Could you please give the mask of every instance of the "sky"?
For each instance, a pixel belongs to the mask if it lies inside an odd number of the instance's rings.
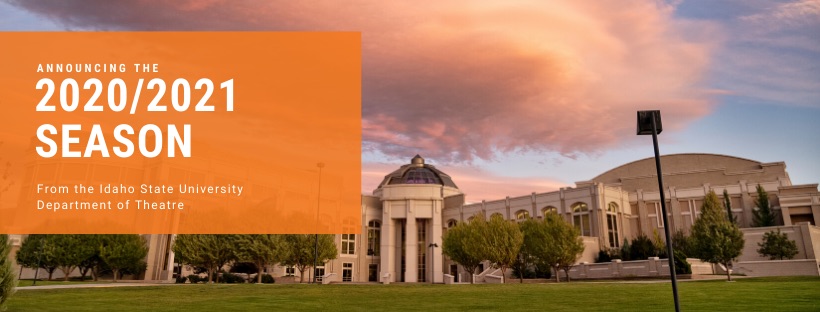
[[[651,137],[634,135],[636,110],[661,109],[664,131],[659,137],[661,153],[710,153],[730,155],[765,162],[785,162],[793,184],[812,184],[820,181],[820,0],[765,0],[485,1],[259,1],[195,0],[168,2],[157,0],[121,1],[92,1],[0,0],[0,31],[193,31],[198,30],[247,31],[358,31],[362,33],[362,120],[363,126],[362,193],[370,193],[387,174],[417,154],[449,174],[471,202],[557,190],[594,177],[618,165],[653,156]]]

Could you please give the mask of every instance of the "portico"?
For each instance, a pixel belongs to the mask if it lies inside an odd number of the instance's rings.
[[[445,203],[445,197],[461,194],[449,176],[431,166],[424,163],[424,159],[418,155],[411,160],[411,164],[403,166],[387,176],[374,193],[380,199],[383,208],[382,223],[380,277],[390,282],[428,282],[439,283],[443,282],[443,262],[441,248],[427,247],[433,244],[442,247],[442,213]]]

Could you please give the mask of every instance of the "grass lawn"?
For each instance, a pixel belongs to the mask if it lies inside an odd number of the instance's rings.
[[[415,285],[403,284],[381,285],[259,285],[252,284],[216,285],[183,285],[82,289],[20,290],[9,301],[9,312],[24,311],[303,311],[329,310],[363,311],[386,310],[421,311],[502,311],[506,310],[559,311],[622,311],[673,310],[671,283],[618,283],[600,283],[443,285]],[[820,311],[820,278],[808,277],[741,278],[732,283],[720,280],[683,282],[679,284],[682,311]]]

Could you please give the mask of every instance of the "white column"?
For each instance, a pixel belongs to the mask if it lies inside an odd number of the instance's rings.
[[[433,264],[430,270],[433,272],[432,283],[443,283],[443,270],[444,266],[442,254],[442,208],[443,202],[438,200],[433,202],[433,216],[431,224],[431,230],[427,232],[432,236],[428,240],[436,244],[439,247],[433,248],[431,257]]]
[[[418,233],[415,215],[408,212],[406,223],[406,227],[405,231],[406,235],[405,248],[406,253],[405,264],[405,282],[412,283],[418,281]]]
[[[390,282],[396,281],[396,272],[394,262],[396,250],[395,245],[395,220],[390,217],[388,209],[386,209],[382,221],[381,235],[380,242],[380,270],[379,281],[382,281],[382,276],[386,273],[390,273]],[[389,205],[386,201],[385,206]]]

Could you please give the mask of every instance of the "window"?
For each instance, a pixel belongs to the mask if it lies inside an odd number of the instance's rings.
[[[451,228],[456,226],[459,223],[456,220],[452,219],[451,219],[447,221],[447,228]]]
[[[607,221],[607,227],[609,242],[610,247],[615,248],[619,247],[619,234],[617,212],[618,214],[618,205],[614,202],[610,202],[608,205],[606,217]]]
[[[342,281],[345,282],[352,282],[353,270],[353,263],[343,263]]]
[[[529,218],[529,212],[525,210],[520,210],[514,215],[516,216],[516,220],[522,221],[528,218]]]
[[[373,220],[368,222],[368,227],[367,248],[368,246],[367,254],[373,256],[380,256],[380,222],[377,220]]]
[[[662,210],[661,203],[659,202],[653,202],[655,203],[647,204],[647,205],[649,209],[649,213],[654,211],[654,213],[650,213],[647,216],[650,218],[654,218],[656,222],[657,228],[663,228],[664,226]],[[655,208],[653,209],[652,208],[653,206]],[[669,216],[668,213],[667,216]]]
[[[342,234],[342,240],[341,238],[342,248],[341,253],[351,255],[355,254],[355,234]]]
[[[541,210],[543,216],[545,216],[550,213],[554,213],[557,214],[558,212],[557,208],[553,206],[547,206]]]
[[[588,207],[586,203],[579,202],[572,205],[571,208],[573,212],[573,223],[575,227],[579,229],[581,236],[591,236],[591,229],[590,216]]]
[[[288,266],[286,267],[285,268],[285,276],[294,276],[295,274],[295,268],[292,266]]]

